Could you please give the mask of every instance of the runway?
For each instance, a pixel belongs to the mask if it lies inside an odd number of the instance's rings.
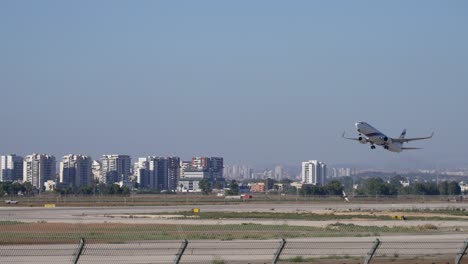
[[[243,219],[181,219],[151,218],[146,214],[157,213],[174,213],[182,211],[189,211],[196,206],[203,212],[276,212],[280,213],[311,212],[319,213],[325,210],[332,209],[336,211],[366,211],[373,210],[377,211],[388,210],[437,209],[453,208],[468,209],[468,204],[462,203],[437,203],[387,204],[347,204],[343,203],[327,204],[246,204],[186,206],[161,206],[139,207],[61,207],[53,208],[31,207],[0,207],[0,219],[11,221],[79,224],[92,223],[116,223],[139,224],[167,224],[190,225],[249,224],[278,225],[322,227],[338,222],[336,220],[318,221],[279,219],[251,219],[247,217]],[[461,230],[468,230],[468,221],[459,220],[441,221],[395,221],[351,219],[338,221],[343,224],[353,224],[363,226],[404,226],[408,227],[429,224],[442,228],[457,228]]]
[[[210,205],[152,206],[128,207],[58,207],[54,208],[34,207],[0,207],[0,219],[14,221],[33,222],[42,221],[53,222],[76,223],[125,222],[142,222],[149,221],[154,222],[154,219],[143,219],[110,218],[105,216],[114,215],[119,215],[161,213],[173,213],[183,211],[189,211],[193,208],[197,207],[203,212],[278,212],[282,213],[309,212],[320,211],[330,209],[337,211],[367,211],[372,210],[376,211],[389,210],[395,210],[434,209],[457,208],[468,210],[468,203],[416,203],[394,204],[362,204],[330,203],[322,204],[318,203],[310,204],[258,204],[242,203],[244,204]]]

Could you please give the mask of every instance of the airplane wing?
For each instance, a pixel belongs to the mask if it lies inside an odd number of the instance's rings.
[[[412,141],[428,139],[432,138],[434,134],[434,132],[432,132],[430,136],[426,137],[410,138],[392,138],[392,142],[399,143],[404,143]]]
[[[345,132],[343,132],[342,137],[346,139],[351,140],[359,141],[359,139],[357,138],[353,138],[345,137]]]

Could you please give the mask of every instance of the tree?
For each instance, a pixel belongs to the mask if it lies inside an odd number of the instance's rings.
[[[388,190],[388,189],[385,185],[383,180],[381,178],[373,177],[375,178],[370,178],[363,181],[361,188],[364,194],[371,195],[383,195],[387,194]]]
[[[402,183],[400,182],[405,181],[406,181],[406,179],[400,175],[395,175],[390,178],[389,184],[393,186],[397,189],[400,189],[402,187]]]
[[[353,176],[344,176],[336,179],[343,185],[345,191],[350,192],[352,192],[353,188],[354,188],[353,183],[354,183]]]
[[[33,187],[31,183],[32,182],[25,182],[24,185],[26,195],[28,196],[32,194]]]
[[[448,189],[449,183],[448,185],[447,181],[443,181],[439,183],[438,186],[439,193],[442,195],[445,195],[449,194]]]
[[[199,183],[199,188],[201,189],[202,193],[202,194],[206,195],[210,194],[212,190],[210,182],[209,183],[208,179],[202,179]]]
[[[310,184],[304,184],[300,190],[299,192],[302,196],[317,195],[326,195],[327,193],[325,188],[323,187]]]
[[[451,195],[457,195],[461,194],[461,189],[459,185],[456,181],[450,181],[452,182],[448,183],[448,194]]]
[[[121,194],[125,195],[129,195],[130,193],[130,188],[124,185],[124,186],[121,187]]]
[[[86,194],[88,195],[93,193],[93,187],[88,185],[83,185],[85,186],[82,186],[75,191],[75,193],[80,194]]]
[[[214,185],[214,188],[217,189],[223,189],[224,187],[224,182],[222,181],[216,181]]]
[[[331,180],[325,187],[325,191],[326,191],[328,195],[342,195],[343,188],[342,184],[339,181],[335,180]]]
[[[239,193],[239,186],[235,180],[232,180],[230,184],[229,185],[230,190],[227,192],[229,196],[230,195],[238,195]]]
[[[303,196],[310,195],[311,195],[312,191],[312,186],[314,185],[308,184],[303,184],[302,188],[299,190],[299,194]]]
[[[293,186],[290,186],[287,191],[287,193],[293,195],[297,195],[298,191],[297,187]]]
[[[108,187],[108,193],[111,194],[121,194],[122,192],[122,191],[119,185],[115,184],[110,184]]]

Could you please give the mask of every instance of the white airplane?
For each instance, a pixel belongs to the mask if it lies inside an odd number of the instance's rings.
[[[383,148],[392,152],[397,152],[397,153],[407,150],[420,149],[422,148],[417,148],[403,147],[403,143],[409,142],[411,141],[428,139],[432,138],[434,133],[432,132],[430,136],[426,137],[412,138],[405,138],[406,133],[406,129],[404,129],[399,138],[392,138],[388,137],[384,134],[369,124],[365,122],[358,122],[354,124],[359,134],[359,138],[351,138],[345,137],[345,133],[344,131],[342,137],[346,139],[353,140],[357,141],[363,144],[371,143],[371,149],[376,149],[375,145],[383,146]]]

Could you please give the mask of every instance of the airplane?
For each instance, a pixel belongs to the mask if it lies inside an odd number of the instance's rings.
[[[349,138],[345,136],[345,132],[344,131],[342,137],[346,139],[353,140],[357,141],[363,144],[371,143],[371,149],[376,149],[375,145],[383,146],[383,148],[389,151],[399,153],[405,150],[409,150],[420,149],[422,148],[403,147],[403,143],[406,143],[411,141],[428,139],[432,138],[434,133],[432,132],[430,136],[426,137],[410,138],[405,138],[406,133],[406,129],[404,129],[399,138],[391,138],[387,136],[369,124],[361,121],[354,124],[359,134],[359,138]]]

